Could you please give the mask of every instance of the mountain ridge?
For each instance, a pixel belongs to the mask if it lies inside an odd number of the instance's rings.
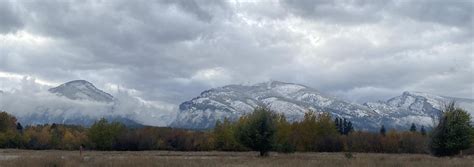
[[[432,127],[436,124],[443,105],[453,100],[457,100],[461,106],[474,115],[474,99],[441,96],[417,91],[404,91],[401,95],[384,100],[380,100],[361,104],[344,100],[301,84],[273,81],[247,85],[232,84],[203,91],[197,96],[180,104],[178,113],[171,113],[161,112],[159,107],[148,105],[139,99],[120,93],[115,97],[97,88],[90,82],[83,80],[74,80],[49,89],[46,104],[38,103],[25,113],[23,111],[18,114],[15,107],[9,107],[11,112],[17,114],[20,121],[38,124],[53,123],[79,124],[88,126],[96,120],[102,117],[112,120],[120,120],[127,124],[143,124],[155,126],[166,126],[190,129],[208,129],[213,127],[216,121],[227,117],[232,120],[236,120],[244,114],[252,112],[255,107],[265,106],[278,113],[285,115],[289,121],[298,121],[302,119],[306,111],[311,110],[318,112],[329,112],[333,116],[351,120],[356,128],[360,130],[378,130],[382,124],[387,128],[406,129],[413,123],[427,127]],[[0,101],[0,107],[7,106],[21,100],[14,97],[8,102]],[[0,93],[1,97],[12,96],[9,92]],[[39,97],[30,97],[35,100]]]
[[[189,101],[182,103],[176,121],[170,126],[188,128],[211,128],[217,119],[212,116],[216,116],[222,119],[219,115],[223,114],[231,119],[236,119],[242,115],[251,111],[258,106],[264,105],[275,111],[286,115],[290,121],[294,121],[302,119],[306,111],[311,110],[316,111],[327,110],[331,110],[334,115],[341,117],[355,117],[353,121],[358,122],[357,118],[364,117],[373,114],[370,110],[361,105],[340,100],[331,96],[326,96],[322,93],[310,87],[298,84],[287,83],[279,81],[269,81],[271,82],[260,83],[253,85],[229,85],[204,91],[198,96]],[[191,123],[197,119],[202,121],[193,125],[183,125],[183,122]],[[204,115],[197,115],[196,111],[204,113]],[[208,120],[209,123],[204,122],[201,120]],[[190,117],[182,116],[190,114]]]
[[[301,120],[305,112],[309,110],[320,112],[329,112],[333,116],[346,118],[352,121],[360,130],[378,130],[382,124],[388,128],[401,129],[405,129],[412,123],[420,122],[418,124],[428,127],[435,126],[443,105],[440,103],[446,103],[453,99],[461,99],[435,95],[427,93],[414,91],[404,91],[402,95],[391,98],[385,101],[367,102],[363,104],[353,103],[328,95],[324,94],[313,88],[300,84],[289,83],[278,81],[272,81],[250,85],[228,85],[203,91],[200,95],[182,103],[176,119],[170,126],[191,129],[205,129],[212,128],[215,122],[226,117],[232,120],[235,120],[242,115],[252,111],[252,109],[258,106],[266,106],[275,112],[284,114],[288,120],[293,121]],[[462,99],[471,104],[474,103],[473,99]]]
[[[64,96],[70,99],[75,100],[79,100],[77,99],[84,100],[96,101],[105,102],[113,102],[114,99],[113,96],[97,88],[91,83],[85,80],[73,80],[50,89],[48,89],[49,92],[54,93],[61,96]]]

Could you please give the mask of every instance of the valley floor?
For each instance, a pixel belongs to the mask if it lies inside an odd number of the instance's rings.
[[[263,158],[258,157],[256,152],[184,152],[162,151],[118,152],[120,151],[84,151],[82,158],[79,154],[79,151],[69,151],[47,150],[39,151],[29,150],[4,149],[0,151],[0,166],[30,167],[39,166],[116,166],[120,167],[125,166],[138,166],[142,167],[149,166],[179,166],[184,167],[219,166],[260,166],[264,167],[285,166],[295,167],[300,166],[361,166],[365,167],[392,166],[440,167],[451,166],[474,166],[474,156],[454,157],[438,158],[427,155],[413,154],[383,154],[361,153],[353,153],[351,158],[347,158],[348,155],[341,153],[299,153],[287,154],[271,153],[271,157]]]

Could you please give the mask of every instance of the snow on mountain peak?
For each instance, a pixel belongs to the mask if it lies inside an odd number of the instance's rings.
[[[387,101],[388,104],[395,107],[402,107],[406,108],[418,104],[419,106],[417,107],[422,107],[419,105],[423,105],[420,103],[427,103],[433,107],[439,109],[440,109],[446,104],[450,101],[450,98],[440,96],[428,93],[422,92],[410,91],[406,91],[400,96],[398,96],[391,99]]]
[[[441,96],[423,92],[409,91],[405,91],[399,96],[394,97],[386,101],[370,102],[364,104],[364,105],[378,113],[382,114],[386,119],[385,123],[389,123],[396,127],[402,127],[408,124],[415,123],[419,125],[423,125],[428,127],[432,127],[436,125],[439,117],[445,105],[452,101],[456,101],[457,105],[465,109],[469,112],[473,113],[473,109],[474,100],[470,99],[464,99]]]
[[[451,98],[422,92],[408,91],[403,92],[400,96],[394,97],[386,101],[368,102],[362,105],[348,102],[334,97],[323,94],[312,88],[303,85],[276,81],[271,81],[252,85],[229,85],[204,91],[201,95],[181,104],[176,119],[170,126],[177,127],[195,129],[201,129],[212,128],[217,120],[221,120],[227,118],[234,120],[245,114],[251,112],[256,106],[266,106],[275,112],[284,114],[289,121],[301,120],[306,112],[309,110],[320,112],[328,112],[334,116],[346,118],[352,121],[357,129],[376,130],[383,124],[387,128],[406,129],[413,123],[427,127],[433,127],[436,123],[444,105],[448,102],[454,100],[458,101],[461,107],[466,109],[471,112],[474,100],[468,99]]]
[[[316,90],[306,86],[297,84],[273,81],[249,85],[230,85],[205,91],[199,96],[183,103],[180,106],[180,110],[175,121],[172,126],[176,127],[196,129],[203,129],[213,127],[216,121],[226,118],[232,119],[236,119],[246,113],[251,112],[255,107],[262,106],[268,106],[272,111],[283,114],[291,121],[301,120],[306,112],[310,110],[319,112],[324,111],[329,111],[334,115],[341,117],[354,118],[354,123],[362,124],[358,118],[372,115],[375,113],[364,106],[347,102],[323,95]]]
[[[93,84],[87,81],[83,80],[75,80],[63,84],[57,87],[49,89],[49,91],[58,95],[67,97],[68,98],[74,100],[87,100],[101,102],[107,102],[105,103],[113,102],[113,96],[101,90],[96,88]]]
[[[273,82],[269,82],[269,84],[268,84],[270,88],[271,89],[277,92],[282,94],[283,95],[289,95],[295,93],[299,91],[308,88],[306,87],[301,85],[289,83],[287,83],[276,81],[271,81]]]

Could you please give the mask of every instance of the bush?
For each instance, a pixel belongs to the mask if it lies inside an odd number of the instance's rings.
[[[428,138],[422,135],[421,133],[406,132],[401,134],[400,145],[400,152],[405,153],[429,153],[427,144],[428,142]]]
[[[351,133],[347,136],[346,143],[347,147],[347,151],[354,152],[381,152],[383,151],[382,147],[383,148],[381,140],[381,135],[379,134],[364,132],[353,132],[355,133]]]
[[[315,144],[316,150],[313,151],[322,152],[339,152],[343,151],[344,147],[344,144],[340,136],[338,135],[331,135],[327,136],[323,136],[318,138],[315,142],[316,142]]]

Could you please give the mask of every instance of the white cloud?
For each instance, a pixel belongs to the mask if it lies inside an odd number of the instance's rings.
[[[197,71],[191,78],[191,80],[195,80],[199,82],[203,82],[204,83],[209,84],[212,86],[217,86],[222,85],[228,83],[231,79],[231,74],[223,68],[219,67],[214,68],[206,69],[205,69]]]
[[[62,1],[32,1],[24,2],[2,1],[0,13],[5,13],[0,19],[9,20],[0,26],[0,69],[3,73],[27,75],[52,83],[61,83],[76,79],[85,79],[106,90],[114,91],[115,84],[128,90],[133,95],[148,101],[160,101],[176,105],[197,95],[205,89],[236,83],[254,83],[273,79],[304,84],[326,92],[356,100],[387,98],[400,93],[404,90],[427,91],[431,93],[473,98],[473,28],[472,5],[466,5],[467,1],[452,2],[438,1],[331,1],[231,1],[128,1],[119,0],[111,2],[85,1],[78,2]],[[11,87],[11,81],[3,81],[0,86]]]

